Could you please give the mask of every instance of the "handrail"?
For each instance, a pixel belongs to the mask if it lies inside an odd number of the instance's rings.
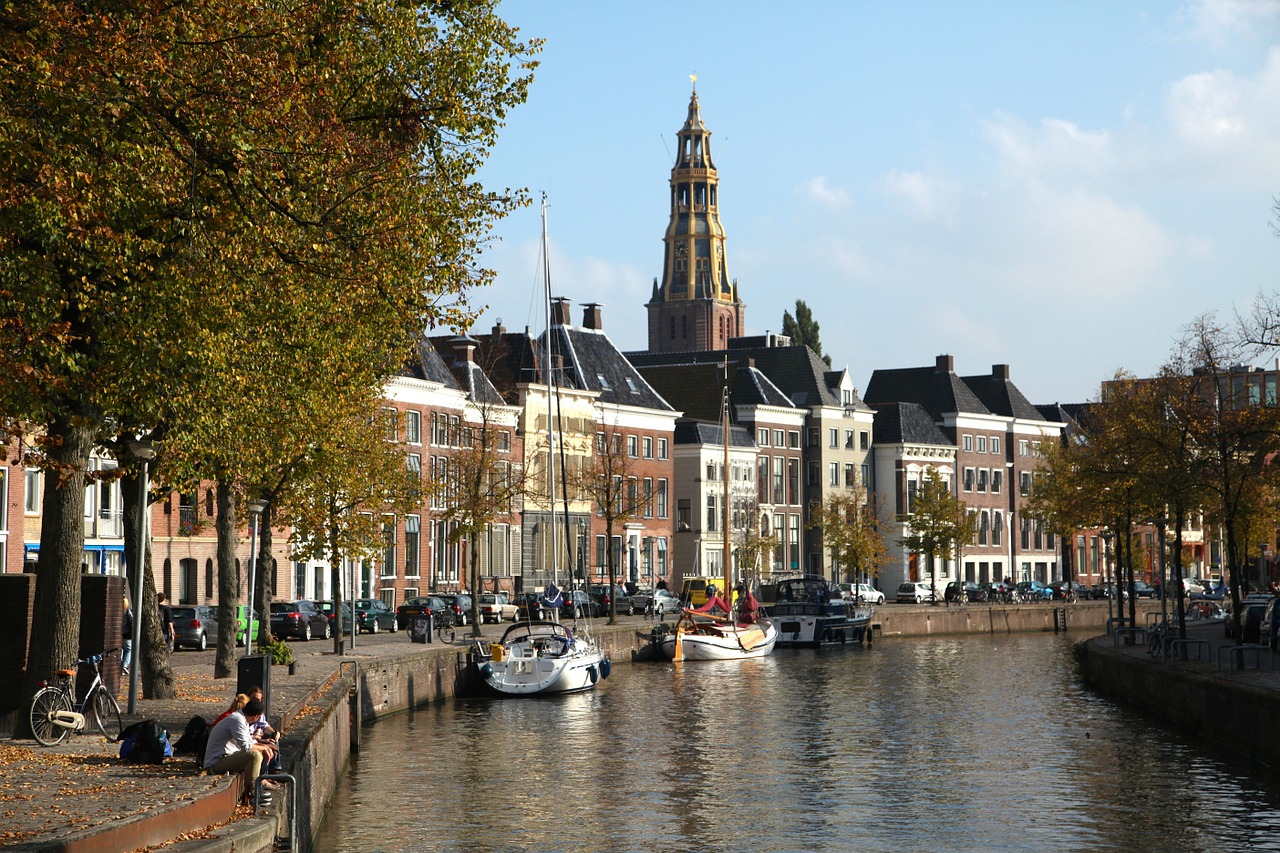
[[[1269,645],[1244,643],[1244,644],[1223,645],[1218,647],[1217,659],[1216,663],[1217,669],[1221,669],[1224,652],[1232,655],[1228,669],[1235,670],[1235,653],[1239,652],[1241,671],[1245,668],[1244,654],[1249,653],[1254,654],[1255,668],[1261,669],[1261,660],[1260,653],[1267,652],[1270,659],[1272,671],[1275,671],[1275,657],[1269,654],[1271,650]]]
[[[258,815],[260,798],[263,781],[268,780],[282,782],[288,785],[289,793],[289,824],[290,834],[288,840],[288,849],[293,850],[298,838],[297,825],[298,816],[297,799],[297,780],[292,774],[281,773],[264,773],[257,778],[254,783],[254,799],[253,803],[254,815]]]

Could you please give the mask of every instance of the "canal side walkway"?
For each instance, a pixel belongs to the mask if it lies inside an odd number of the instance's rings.
[[[1235,652],[1236,640],[1226,637],[1222,621],[1188,622],[1187,641],[1178,644],[1186,649],[1185,659],[1178,647],[1166,658],[1150,654],[1145,632],[1132,630],[1098,636],[1076,644],[1076,658],[1082,679],[1099,692],[1128,703],[1192,735],[1261,760],[1273,766],[1280,766],[1280,728],[1275,725],[1276,712],[1280,709],[1280,655],[1257,645],[1246,646],[1243,653]]]

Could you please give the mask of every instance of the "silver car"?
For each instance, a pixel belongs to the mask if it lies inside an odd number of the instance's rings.
[[[668,589],[659,589],[654,592],[651,603],[652,614],[660,619],[669,614],[678,614],[681,609],[681,600]]]
[[[218,636],[217,611],[213,606],[198,605],[190,606],[184,605],[171,607],[174,630],[174,650],[190,648],[202,651],[208,648],[210,643],[216,644]]]

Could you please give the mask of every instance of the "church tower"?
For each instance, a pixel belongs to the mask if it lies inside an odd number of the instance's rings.
[[[678,133],[678,153],[670,177],[670,219],[664,238],[664,261],[661,285],[656,278],[648,310],[648,348],[650,352],[702,351],[727,349],[728,339],[744,335],[745,306],[738,297],[737,283],[728,277],[724,231],[719,218],[717,173],[711,154],[710,133],[702,123],[695,83],[685,124]]]

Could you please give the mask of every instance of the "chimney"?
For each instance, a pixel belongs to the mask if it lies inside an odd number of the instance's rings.
[[[992,366],[991,375],[993,379],[1007,381],[1010,377],[1010,368],[1008,364],[997,364]]]
[[[556,325],[567,326],[571,325],[570,310],[571,312],[570,300],[564,297],[557,297],[552,300],[551,324]]]
[[[593,303],[584,304],[583,319],[583,327],[587,329],[596,330],[602,330],[602,313],[601,315],[602,303]]]
[[[501,318],[497,318],[495,325],[492,328],[492,335],[496,338],[506,334],[506,330],[502,323]]]
[[[936,371],[950,373],[954,372],[954,357],[950,355],[940,355],[936,357]]]
[[[451,345],[458,359],[463,362],[468,363],[474,363],[474,352],[478,344],[477,340],[465,335],[455,336],[451,341]]]

